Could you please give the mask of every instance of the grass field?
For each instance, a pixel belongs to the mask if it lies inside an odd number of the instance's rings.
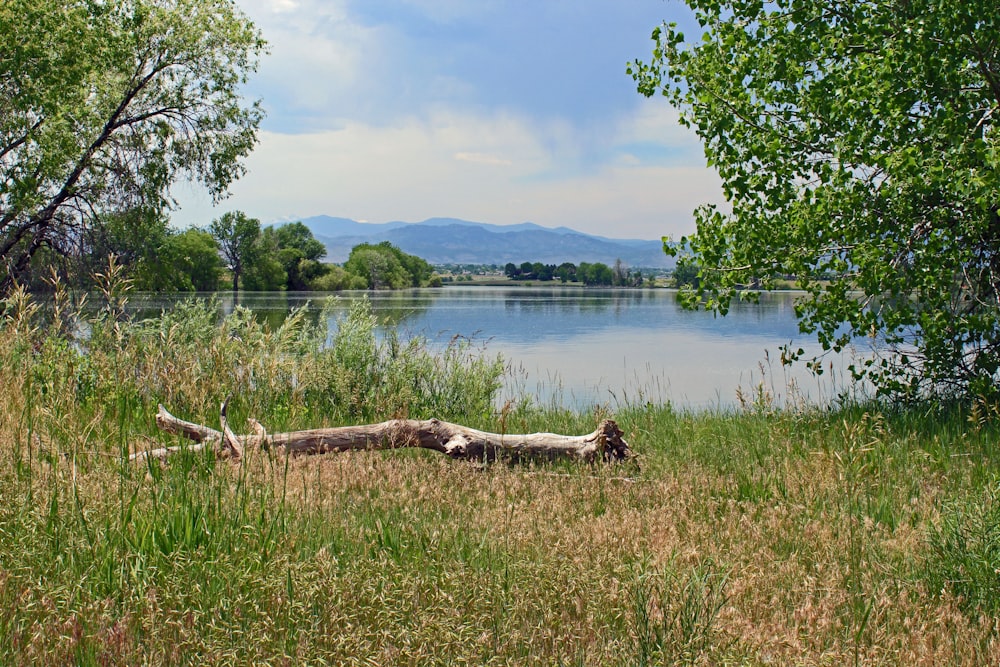
[[[994,410],[925,405],[900,410],[867,406],[776,411],[764,402],[730,413],[690,413],[652,404],[576,413],[518,404],[494,408],[504,364],[465,346],[434,354],[420,345],[375,338],[372,315],[362,304],[343,322],[334,340],[299,316],[272,331],[241,310],[219,323],[212,304],[190,303],[149,322],[131,322],[121,314],[121,294],[109,283],[102,312],[82,323],[63,295],[42,310],[24,293],[7,299],[0,341],[0,664],[695,665],[982,665],[1000,662],[1000,459]],[[587,433],[607,415],[616,419],[640,457],[638,463],[615,466],[473,464],[413,450],[369,451],[296,458],[257,451],[238,465],[207,452],[181,452],[166,462],[137,465],[126,460],[133,449],[181,443],[156,429],[152,416],[161,401],[179,417],[215,425],[220,402],[232,393],[232,423],[256,416],[270,431],[374,421],[391,417],[438,417],[493,431]]]

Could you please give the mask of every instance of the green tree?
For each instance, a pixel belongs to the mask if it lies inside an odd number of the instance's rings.
[[[418,287],[427,283],[430,279],[433,273],[433,267],[425,260],[415,255],[409,254],[392,245],[388,242],[383,242],[379,245],[389,248],[393,252],[409,275],[410,279],[410,286],[414,287]]]
[[[317,291],[328,291],[355,290],[366,289],[368,283],[365,279],[350,273],[340,266],[334,265],[329,265],[325,273],[314,280],[312,284],[313,289]]]
[[[253,263],[256,257],[270,257],[269,253],[258,248],[258,239],[261,235],[260,221],[254,218],[250,218],[243,212],[237,211],[225,213],[210,224],[210,233],[218,242],[221,253],[233,275],[233,292],[239,292],[239,280],[245,268]]]
[[[219,286],[219,277],[223,267],[218,245],[211,234],[203,230],[192,228],[168,237],[162,248],[162,255],[170,270],[163,273],[169,279],[158,289],[171,289],[179,291],[216,291]]]
[[[612,268],[601,262],[593,263],[581,262],[577,270],[577,279],[582,282],[587,286],[610,286],[613,282],[613,273]]]
[[[318,279],[330,271],[329,265],[323,264],[318,260],[326,254],[326,245],[314,238],[310,229],[300,221],[276,226],[269,226],[262,229],[257,241],[251,264],[247,269],[244,285],[246,289],[266,291],[285,289],[293,291],[311,290]]]
[[[689,261],[688,262],[680,263],[673,269],[672,276],[676,287],[691,287],[696,289],[700,286],[699,269],[697,265]]]
[[[778,276],[793,276],[808,295],[796,305],[801,330],[816,333],[824,349],[841,350],[856,338],[877,334],[886,344],[884,356],[853,370],[872,379],[883,393],[897,395],[996,393],[1000,361],[1000,147],[996,125],[1000,117],[1000,17],[995,0],[802,0],[747,1],[687,0],[705,34],[689,42],[674,24],[655,29],[653,59],[629,67],[643,95],[664,94],[702,139],[708,160],[719,172],[729,207],[700,207],[691,248],[700,268],[701,284],[691,293],[722,313],[747,284],[768,288]]]
[[[115,255],[117,264],[123,267],[126,276],[133,281],[133,285],[137,290],[152,291],[171,288],[171,281],[166,274],[171,271],[164,258],[163,249],[171,234],[166,217],[153,210],[137,208],[95,216],[91,224],[78,238],[79,245],[66,255],[68,265],[71,269],[65,277],[69,284],[84,287],[91,286],[95,274],[106,269],[109,255]]]
[[[265,227],[256,237],[254,241],[246,263],[244,277],[244,289],[251,291],[277,291],[287,289],[288,275],[285,269],[277,235],[273,227]]]
[[[629,286],[631,283],[631,273],[628,267],[620,258],[616,258],[612,270],[612,285],[617,286]]]
[[[348,272],[364,278],[368,289],[374,290],[381,289],[399,289],[409,285],[410,279],[395,254],[380,246],[368,244],[362,244],[353,248],[344,267]]]
[[[563,283],[577,280],[577,268],[575,264],[568,262],[564,262],[558,266],[554,274]]]
[[[171,206],[169,187],[177,178],[190,178],[203,184],[217,200],[244,171],[241,160],[253,149],[262,112],[258,104],[245,104],[240,89],[266,46],[259,33],[230,0],[6,0],[0,6],[0,262],[6,269],[0,278],[0,291],[9,286],[27,267],[40,248],[64,255],[78,248],[78,241],[104,212],[139,208],[159,212]]]
[[[330,265],[302,257],[300,250],[293,248],[284,248],[279,251],[279,260],[285,268],[286,279],[285,284],[286,289],[293,291],[306,291],[315,289],[314,285],[316,281],[330,270]]]
[[[301,258],[313,261],[319,261],[326,253],[326,246],[314,237],[312,232],[303,222],[295,222],[281,225],[274,228],[277,238],[279,249],[297,249]]]
[[[403,252],[388,242],[383,242],[376,245],[368,244],[361,244],[353,248],[348,259],[344,264],[344,270],[365,280],[368,289],[398,289],[426,284],[433,272],[432,267],[423,259]]]

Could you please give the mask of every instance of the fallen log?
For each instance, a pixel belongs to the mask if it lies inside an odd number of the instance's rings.
[[[222,429],[218,430],[177,418],[160,405],[156,419],[159,429],[186,437],[196,443],[188,448],[197,450],[214,446],[220,454],[239,459],[248,447],[279,448],[290,454],[301,455],[353,450],[388,449],[415,447],[434,450],[456,459],[490,461],[498,458],[516,461],[532,460],[623,461],[632,458],[633,453],[614,420],[604,420],[594,432],[585,435],[571,436],[548,433],[516,434],[495,434],[435,419],[424,420],[396,419],[374,424],[326,428],[268,434],[257,421],[249,420],[255,434],[239,436],[231,431],[226,420],[226,404],[222,405],[220,420]],[[130,458],[141,461],[151,457],[162,459],[182,448],[177,446],[137,452]]]

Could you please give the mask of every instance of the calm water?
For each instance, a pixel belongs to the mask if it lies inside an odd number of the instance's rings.
[[[376,315],[406,336],[422,336],[442,346],[455,336],[463,336],[483,345],[488,354],[500,353],[513,369],[508,393],[531,392],[542,402],[577,408],[641,401],[668,401],[685,408],[729,407],[737,404],[738,389],[748,395],[761,384],[780,401],[795,395],[814,402],[826,402],[845,386],[847,359],[831,358],[825,374],[817,379],[802,367],[782,368],[778,346],[787,344],[818,352],[818,345],[799,334],[793,312],[794,292],[763,295],[759,304],[735,304],[726,318],[684,310],[676,303],[676,294],[669,290],[624,290],[568,288],[454,286],[441,289],[367,293],[339,293],[340,310],[346,311],[353,299],[370,298]],[[268,293],[241,295],[241,303],[277,323],[293,307],[309,302],[318,311],[326,295]],[[224,310],[232,309],[232,300],[223,303]],[[144,305],[158,307],[157,301],[147,301]]]

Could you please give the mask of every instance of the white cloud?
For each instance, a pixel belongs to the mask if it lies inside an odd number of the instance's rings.
[[[206,197],[183,185],[175,190],[186,206],[175,217],[177,224],[205,224],[225,210],[240,209],[265,221],[326,214],[378,221],[450,216],[503,224],[531,221],[548,226],[566,225],[587,232],[646,239],[692,232],[692,211],[699,203],[722,201],[717,177],[705,167],[701,148],[693,133],[677,124],[677,113],[662,99],[646,100],[629,91],[600,113],[574,116],[563,108],[536,104],[546,91],[510,85],[510,80],[527,81],[517,58],[504,60],[506,41],[470,42],[467,35],[490,35],[474,27],[495,17],[500,25],[517,25],[516,17],[552,20],[541,6],[459,0],[399,0],[401,5],[363,5],[364,0],[241,0],[241,6],[263,30],[272,47],[249,94],[262,97],[270,113],[257,150],[248,160],[249,173],[233,187],[233,197],[214,210]],[[404,5],[433,22],[449,24],[433,35],[457,41],[437,46],[424,31],[427,20],[408,25]],[[481,58],[482,72],[455,67],[468,54],[495,53],[495,58]],[[569,48],[557,30],[539,52]],[[607,100],[607,82],[587,89],[595,101]],[[483,97],[486,89],[504,91],[500,96]],[[473,30],[457,29],[452,23],[467,22]],[[541,23],[532,35],[545,33]]]
[[[265,122],[283,131],[301,131],[296,123],[305,123],[313,128],[325,122],[335,123],[371,84],[367,73],[379,62],[384,43],[389,37],[379,28],[364,26],[353,20],[344,0],[248,0],[241,4],[245,12],[261,29],[269,45],[269,53],[262,61],[258,73],[251,79],[250,94],[262,97],[271,114]]]
[[[413,221],[436,216],[450,216],[508,225],[528,220],[547,226],[565,225],[585,232],[636,238],[657,238],[663,234],[680,235],[694,231],[690,213],[703,201],[720,201],[718,178],[702,166],[647,164],[640,160],[616,160],[593,168],[564,170],[559,163],[571,142],[568,129],[559,125],[540,127],[527,119],[502,114],[478,116],[439,110],[428,121],[412,117],[387,128],[352,121],[341,129],[302,134],[262,133],[260,146],[249,160],[250,173],[233,187],[234,196],[215,211],[182,192],[186,207],[176,218],[181,224],[204,224],[226,210],[238,209],[266,221],[326,214],[376,221],[399,220]],[[648,116],[640,114],[634,126],[623,121],[611,140],[653,139]]]
[[[699,146],[697,140],[693,135],[692,131],[679,124],[679,112],[661,99],[641,100],[633,112],[621,118],[616,128],[616,136],[619,141],[656,141],[673,145]]]
[[[454,158],[459,161],[490,165],[510,166],[513,163],[509,160],[493,155],[471,152],[459,152],[454,154]]]
[[[665,235],[677,237],[694,231],[692,212],[701,203],[720,200],[718,178],[707,169],[696,167],[627,167],[611,166],[594,175],[571,180],[526,192],[525,204],[538,213],[535,220],[546,219],[551,226],[564,225],[581,231],[613,237],[655,239]]]
[[[271,0],[270,2],[266,3],[272,12],[279,13],[291,12],[298,8],[299,4],[296,0]]]

